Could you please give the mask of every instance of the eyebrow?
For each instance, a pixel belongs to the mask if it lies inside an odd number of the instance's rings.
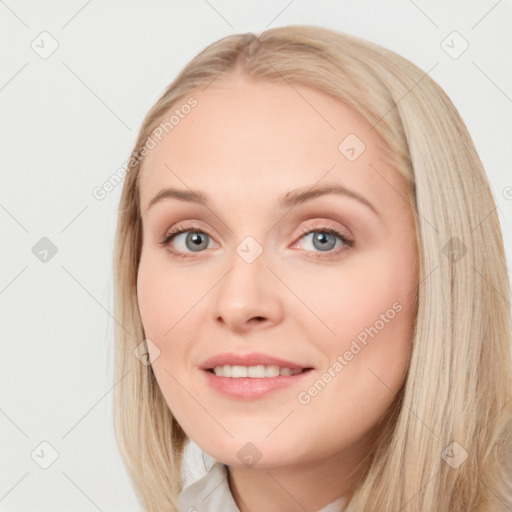
[[[294,207],[307,201],[324,195],[333,194],[342,195],[356,200],[370,209],[379,217],[380,214],[370,201],[359,194],[339,184],[329,184],[323,186],[314,188],[308,187],[294,189],[288,192],[278,200],[278,207],[285,208]],[[155,195],[147,207],[148,210],[156,203],[164,199],[176,199],[182,201],[200,204],[200,205],[209,206],[209,201],[206,195],[198,191],[178,189],[174,188],[165,188]]]

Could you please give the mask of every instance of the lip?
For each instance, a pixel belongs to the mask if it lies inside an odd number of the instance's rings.
[[[213,369],[216,366],[228,365],[233,366],[237,365],[242,366],[273,365],[289,368],[292,370],[297,369],[311,369],[312,367],[306,364],[302,364],[279,358],[263,353],[253,352],[244,354],[240,353],[239,354],[230,352],[219,354],[203,362],[199,367],[200,369],[205,370]]]
[[[314,370],[312,366],[291,361],[266,354],[255,352],[243,354],[230,352],[219,354],[203,362],[199,367],[206,380],[207,384],[218,393],[228,398],[240,400],[252,400],[261,398],[279,390],[292,386],[301,382],[306,375],[310,375]],[[223,377],[216,376],[212,371],[214,367],[223,365],[238,366],[275,365],[293,370],[300,369],[304,371],[295,375],[259,378],[243,377],[239,378]]]
[[[312,368],[295,375],[259,378],[242,378],[219,377],[207,369],[204,369],[200,372],[205,376],[206,382],[210,387],[220,394],[228,398],[247,401],[262,398],[276,391],[292,386],[301,382],[307,374],[309,376],[314,371]]]

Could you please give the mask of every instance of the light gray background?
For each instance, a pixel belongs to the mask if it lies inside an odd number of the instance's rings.
[[[428,72],[444,88],[464,118],[485,166],[497,203],[510,263],[512,250],[512,61],[511,0],[454,1],[398,0],[386,1],[277,1],[237,2],[233,0],[153,1],[28,1],[0,0],[0,38],[3,58],[0,70],[1,152],[0,220],[3,240],[0,291],[2,319],[2,357],[0,415],[1,443],[0,511],[117,511],[140,510],[115,444],[112,427],[113,350],[112,253],[120,185],[101,202],[93,197],[92,190],[106,181],[128,158],[143,116],[183,66],[204,47],[225,35],[291,24],[311,24],[333,28],[371,40],[400,54]],[[31,250],[42,237],[48,237],[57,248],[57,254],[42,263]],[[444,51],[459,52],[462,41],[449,35],[456,30],[470,45],[457,59]],[[41,442],[48,442],[59,456],[47,470],[38,465],[51,462],[52,450]],[[50,57],[43,54],[51,49],[53,39],[59,46]],[[189,478],[195,478],[196,458]]]

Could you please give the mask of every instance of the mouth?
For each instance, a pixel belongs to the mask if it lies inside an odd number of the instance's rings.
[[[310,367],[302,368],[292,368],[276,365],[256,365],[252,366],[232,365],[218,365],[204,370],[211,373],[218,377],[222,377],[234,379],[246,378],[251,379],[265,379],[281,377],[288,377],[293,376],[311,371],[314,369]]]
[[[309,367],[292,369],[275,365],[259,365],[246,367],[242,366],[219,365],[212,368],[203,369],[202,373],[205,377],[205,384],[211,389],[223,397],[232,400],[248,402],[263,399],[288,388],[292,389],[295,386],[304,386],[304,380],[310,373],[314,373],[315,369]]]
[[[274,355],[257,352],[245,353],[227,352],[219,354],[204,361],[199,367],[205,379],[204,383],[212,390],[224,397],[233,400],[251,400],[263,398],[280,390],[297,386],[311,373],[316,372],[315,368],[307,365],[307,363],[280,358]]]

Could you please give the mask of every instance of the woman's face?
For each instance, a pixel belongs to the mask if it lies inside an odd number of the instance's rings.
[[[140,183],[143,228],[143,246],[138,276],[138,300],[155,376],[170,410],[190,438],[210,456],[232,466],[257,464],[262,467],[303,463],[352,453],[385,413],[405,379],[415,315],[415,288],[417,284],[417,250],[413,218],[402,177],[385,160],[371,128],[349,108],[329,97],[307,87],[252,82],[230,78],[193,94],[197,103],[146,157]],[[160,241],[175,228],[184,231],[161,246]],[[152,203],[153,198],[168,188],[181,192],[165,194]],[[214,366],[222,367],[223,375],[209,371]],[[289,376],[286,367],[302,371]]]

